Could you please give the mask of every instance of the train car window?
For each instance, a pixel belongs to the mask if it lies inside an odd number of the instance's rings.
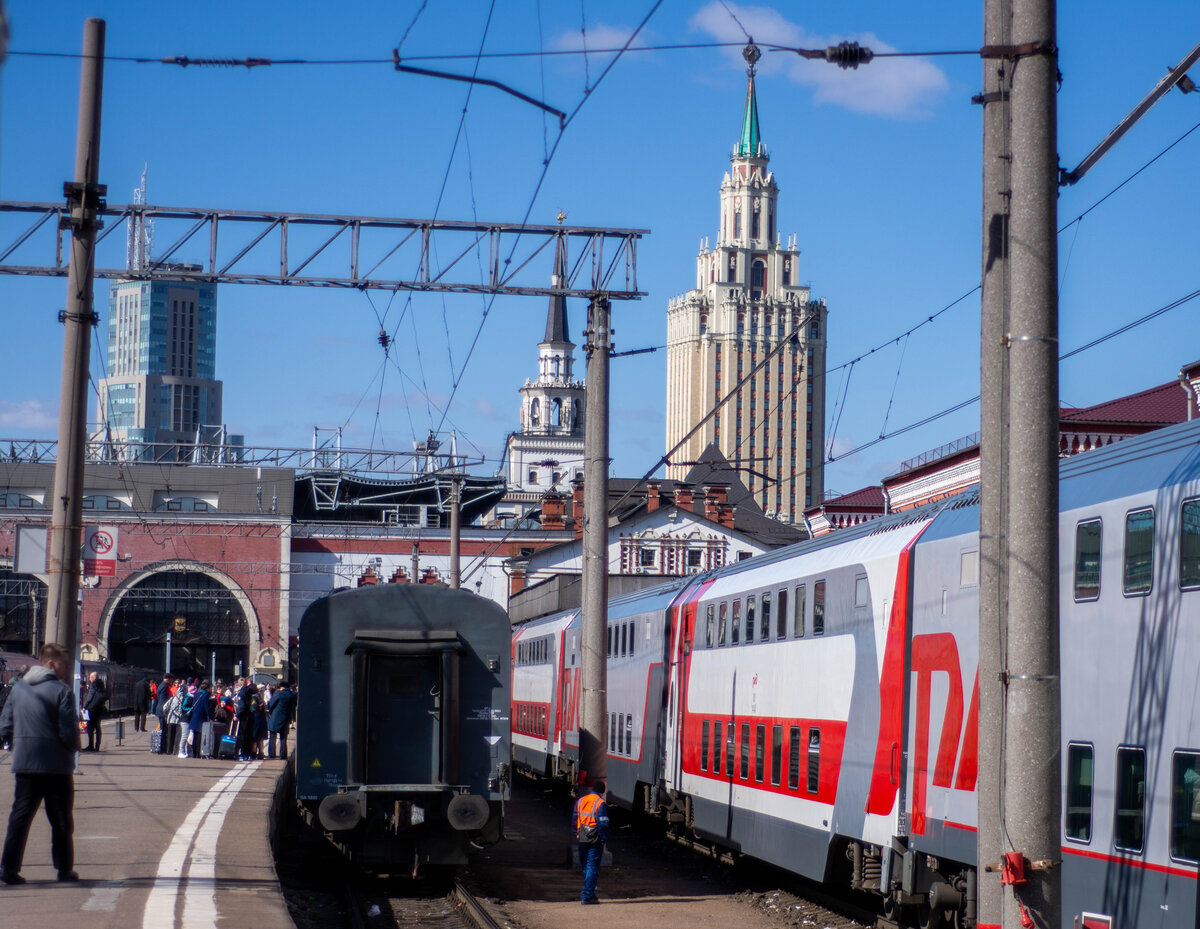
[[[820,728],[809,728],[808,733],[808,754],[807,789],[810,794],[818,794],[820,769]]]
[[[614,752],[616,743],[616,713],[610,713],[609,737],[608,742],[610,752]]]
[[[636,622],[630,622],[629,627],[629,653],[632,657],[636,652]]]
[[[739,771],[741,779],[745,780],[749,780],[750,742],[750,727],[749,723],[742,723],[740,729],[740,737],[741,741],[740,750],[740,766]]]
[[[613,653],[613,648],[612,644],[613,640],[613,626],[607,626],[607,656],[611,657]]]
[[[801,752],[801,729],[797,726],[790,726],[789,731],[789,755],[788,788],[792,790],[798,790]]]
[[[1200,500],[1189,500],[1182,505],[1181,521],[1180,576],[1180,587],[1186,589],[1200,588]]]
[[[825,622],[825,580],[814,582],[813,617],[813,636],[823,635]]]
[[[769,631],[771,627],[771,619],[772,593],[768,591],[763,593],[761,597],[762,621],[762,638],[765,639],[769,637]]]
[[[801,584],[795,588],[795,598],[793,606],[794,612],[793,633],[795,637],[803,637],[805,633],[805,628],[806,620],[805,616],[806,608],[806,585]]]
[[[787,635],[788,613],[788,590],[785,588],[778,591],[778,606],[776,638],[780,640],[785,639]]]
[[[706,624],[705,641],[706,647],[711,648],[714,646],[715,624],[715,606],[710,604],[706,610]]]
[[[727,603],[723,602],[719,604],[718,641],[718,645],[722,646],[726,645],[727,639]]]
[[[741,600],[734,600],[732,604],[731,633],[731,644],[735,645],[739,644],[741,624]]]
[[[1145,776],[1145,751],[1140,748],[1118,748],[1117,755],[1116,819],[1114,833],[1114,845],[1128,851],[1141,852],[1144,842],[1145,796],[1146,781]]]
[[[712,770],[714,774],[721,774],[722,728],[722,721],[713,721],[712,765]]]
[[[700,766],[702,771],[707,771],[709,766],[708,761],[710,741],[710,721],[704,720],[701,727],[701,751]]]
[[[866,574],[855,578],[855,607],[860,608],[867,607],[869,600],[869,586]]]
[[[779,723],[772,726],[771,769],[771,784],[774,786],[779,786],[781,782],[782,756],[782,746],[783,742],[782,727]]]
[[[623,657],[627,655],[627,648],[628,626],[625,624],[621,624],[620,629],[620,655]]]
[[[725,765],[727,773],[732,777],[734,773],[735,755],[735,734],[734,723],[732,720],[727,723],[726,732],[726,752]]]
[[[1176,752],[1173,757],[1171,837],[1170,849],[1172,857],[1195,862],[1200,860],[1200,753],[1190,752]]]
[[[632,714],[627,714],[625,724],[625,754],[631,757],[633,744],[633,718]]]
[[[1132,595],[1146,594],[1151,590],[1152,584],[1153,563],[1154,509],[1147,509],[1128,514],[1126,518],[1125,536],[1123,588],[1125,594]]]
[[[1066,790],[1066,832],[1067,838],[1083,842],[1090,842],[1092,833],[1093,763],[1093,750],[1090,745],[1072,744],[1068,748],[1067,781]]]
[[[760,723],[756,727],[755,752],[755,780],[760,783],[763,782],[765,775],[765,725]]]
[[[750,595],[747,599],[746,630],[746,641],[748,645],[753,642],[755,638],[756,616],[756,597]]]
[[[1095,519],[1078,523],[1076,533],[1074,595],[1074,599],[1078,601],[1095,600],[1099,596],[1101,576],[1100,554],[1101,550],[1101,520]]]

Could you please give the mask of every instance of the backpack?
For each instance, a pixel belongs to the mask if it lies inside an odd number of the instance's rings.
[[[190,716],[195,704],[195,695],[188,693],[181,699],[180,709],[181,715],[190,717]]]

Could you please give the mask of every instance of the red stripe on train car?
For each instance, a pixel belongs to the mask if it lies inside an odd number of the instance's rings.
[[[1061,851],[1065,854],[1127,866],[1156,873],[1161,873],[1184,878],[1197,878],[1198,874],[1197,865],[1185,866],[1175,866],[1152,863],[1130,857],[1086,850],[1068,846],[1062,846]]]
[[[895,587],[880,679],[880,725],[872,777],[865,809],[867,813],[885,815],[893,810],[898,792],[906,668],[904,662],[908,627],[910,580],[913,548],[926,527],[922,528],[899,554]]]

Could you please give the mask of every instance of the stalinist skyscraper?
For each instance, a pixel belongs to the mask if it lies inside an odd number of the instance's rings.
[[[751,44],[745,51],[749,77],[741,134],[720,188],[720,224],[714,248],[705,239],[698,255],[695,289],[670,301],[668,309],[666,449],[673,448],[745,378],[745,382],[670,459],[667,477],[681,479],[707,446],[715,442],[766,513],[785,521],[799,521],[805,507],[822,499],[827,307],[823,300],[810,300],[809,287],[799,283],[799,251],[793,234],[783,247],[777,233],[778,188],[760,137],[754,78],[759,49]]]

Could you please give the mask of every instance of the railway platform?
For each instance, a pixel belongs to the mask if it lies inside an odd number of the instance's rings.
[[[269,840],[274,794],[282,763],[177,758],[149,753],[149,733],[134,733],[128,720],[123,744],[116,743],[114,719],[105,721],[102,752],[83,752],[75,779],[74,846],[79,883],[58,883],[51,863],[49,824],[40,810],[31,829],[22,871],[27,884],[0,886],[0,922],[8,929],[64,929],[83,924],[89,929],[199,929],[252,925],[257,929],[295,929],[280,890]],[[13,795],[9,753],[0,751],[0,827],[6,826]]]

